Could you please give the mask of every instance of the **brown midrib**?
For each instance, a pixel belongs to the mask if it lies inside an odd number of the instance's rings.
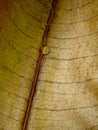
[[[34,96],[37,84],[39,74],[41,66],[41,63],[44,56],[42,52],[40,50],[38,60],[36,67],[34,78],[32,83],[32,87],[30,93],[27,104],[27,106],[23,122],[22,129],[23,130],[27,130],[28,121],[31,109]],[[54,15],[56,6],[57,3],[57,0],[53,0],[52,7],[51,8],[47,22],[47,24],[43,35],[42,42],[42,47],[47,45],[47,39],[49,32],[50,27],[53,20],[55,13]]]

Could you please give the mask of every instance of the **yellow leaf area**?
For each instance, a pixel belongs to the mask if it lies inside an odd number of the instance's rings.
[[[21,130],[21,128],[23,121],[24,115],[26,110],[28,97],[30,92],[36,66],[39,53],[39,48],[40,50],[43,35],[47,21],[51,6],[52,2],[47,0],[42,1],[42,2],[35,0],[25,0],[27,1],[21,0],[2,0],[4,1],[0,1],[0,130]]]
[[[56,5],[55,14],[52,22],[50,26],[50,30],[47,39],[47,44],[50,49],[50,53],[44,57],[42,66],[40,72],[35,96],[33,102],[32,106],[27,130],[98,130],[98,0],[58,0]],[[0,15],[0,130],[21,130],[23,120],[26,109],[27,102],[31,87],[31,84],[33,80],[38,57],[43,35],[51,7],[52,3],[52,0],[3,0],[0,4],[0,8],[1,12]]]

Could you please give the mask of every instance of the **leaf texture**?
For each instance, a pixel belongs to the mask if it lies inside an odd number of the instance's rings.
[[[98,0],[65,0],[58,0],[56,5],[55,14],[52,21],[47,39],[47,44],[51,50],[50,54],[44,57],[37,84],[37,87],[34,99],[32,102],[32,106],[28,124],[27,130],[98,130]],[[0,54],[1,52],[0,59],[0,130],[21,130],[24,117],[27,105],[29,95],[31,88],[38,57],[40,48],[42,43],[42,38],[46,27],[47,21],[52,4],[53,0],[42,0],[44,1],[36,0],[25,0],[4,0],[0,2]]]

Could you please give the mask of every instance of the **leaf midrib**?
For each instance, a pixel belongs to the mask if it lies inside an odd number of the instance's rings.
[[[41,66],[42,60],[44,56],[42,52],[40,51],[37,63],[35,72],[34,77],[32,84],[32,85],[30,93],[27,104],[27,106],[23,122],[22,129],[23,130],[27,130],[27,127],[29,118],[32,105],[32,104],[34,97],[36,89],[38,79]],[[42,46],[41,44],[42,48],[43,46],[47,46],[47,39],[51,25],[52,22],[55,14],[55,10],[57,2],[57,0],[53,0],[51,9],[48,17],[46,26],[42,39],[42,44],[41,42]]]

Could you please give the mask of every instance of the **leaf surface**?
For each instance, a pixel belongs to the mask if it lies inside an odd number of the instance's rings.
[[[96,0],[69,0],[59,0],[56,5],[55,14],[52,21],[47,39],[47,44],[50,48],[51,52],[46,56],[44,57],[37,84],[37,87],[32,106],[29,119],[28,126],[28,130],[84,130],[98,130],[98,1]],[[42,44],[42,40],[53,1],[51,0],[42,0],[44,1],[36,0],[25,0],[4,0],[0,2],[0,130],[21,130],[24,117],[27,106],[28,99],[32,85],[32,81],[33,81],[38,58],[39,54],[39,50]]]

